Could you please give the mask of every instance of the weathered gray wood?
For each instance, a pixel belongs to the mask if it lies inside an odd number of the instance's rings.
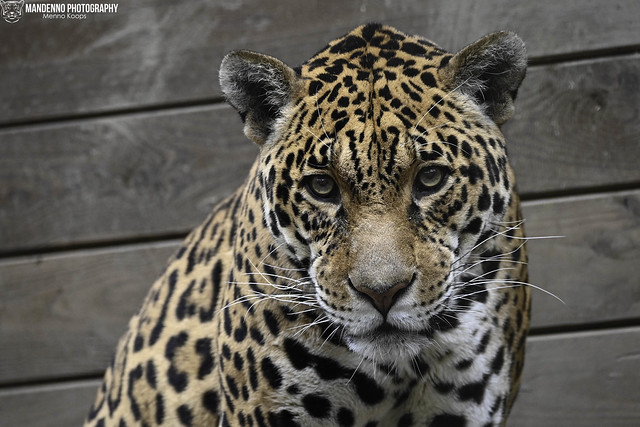
[[[570,2],[547,0],[513,3],[507,0],[490,0],[479,2],[473,0],[384,2],[378,1],[345,2],[340,0],[305,2],[294,0],[245,0],[206,2],[186,0],[177,5],[171,0],[148,0],[120,4],[118,13],[113,15],[90,15],[84,20],[49,20],[37,15],[28,15],[16,25],[0,25],[0,79],[4,93],[0,102],[0,123],[181,102],[208,99],[221,95],[216,83],[216,71],[224,53],[230,49],[245,48],[272,54],[295,66],[309,57],[327,42],[359,24],[372,21],[390,24],[410,33],[424,34],[448,49],[457,49],[489,32],[501,29],[515,30],[526,40],[531,56],[560,55],[578,51],[610,49],[640,44],[640,4],[635,0],[618,0],[613,6],[609,0],[586,0]]]
[[[0,252],[14,250],[186,232],[202,220],[213,205],[242,182],[257,150],[243,135],[238,115],[228,107],[218,106],[181,109],[158,113],[138,114],[5,131],[0,133],[0,224],[9,225],[0,227]],[[505,129],[520,188],[525,195],[551,191],[563,191],[640,182],[640,169],[637,164],[640,153],[640,92],[639,87],[640,55],[535,68],[530,74],[517,101],[517,114]]]
[[[597,427],[626,427],[640,424],[640,327],[582,333],[538,336],[530,338],[522,388],[510,419],[510,426]],[[63,427],[80,425],[87,412],[98,386],[98,380],[74,383],[0,390],[0,425],[28,427]]]
[[[0,262],[0,342],[3,349],[0,353],[0,383],[96,373],[104,369],[129,317],[138,308],[150,285],[162,269],[168,256],[178,246],[176,241],[166,243],[73,252],[60,256],[28,257]],[[639,301],[640,277],[636,264],[640,256],[640,190],[632,192],[571,198],[554,201],[525,203],[526,231],[532,236],[564,234],[566,238],[530,242],[530,260],[531,282],[556,294],[566,301],[566,305],[534,289],[533,328],[635,319],[640,311]]]
[[[603,195],[573,197],[564,199],[529,202],[524,204],[525,228],[528,236],[565,236],[557,239],[533,240],[528,243],[530,254],[530,282],[551,292],[563,299],[566,305],[541,292],[533,290],[533,327],[544,327],[585,324],[628,319],[638,319],[640,315],[640,271],[637,264],[640,259],[640,190]]]
[[[66,427],[81,426],[84,419],[88,413],[100,383],[96,380],[89,380],[57,384],[23,387],[12,389],[0,390],[0,426],[7,427],[19,426],[24,427]]]
[[[532,337],[528,341],[523,384],[510,421],[511,426],[534,427],[546,426],[563,427],[626,427],[640,425],[640,335],[640,328],[634,328]]]
[[[0,134],[0,225],[0,251],[52,245],[60,246],[80,242],[183,233],[204,219],[212,207],[241,183],[257,153],[257,147],[243,136],[239,116],[229,107],[221,106],[185,109],[157,114],[142,114],[77,122],[61,125],[41,126],[25,131],[6,131]]]
[[[525,228],[529,236],[564,236],[556,239],[533,240],[529,242],[529,270],[531,283],[552,292],[564,300],[565,305],[543,293],[533,289],[533,327],[545,327],[567,325],[576,325],[635,318],[640,317],[640,300],[637,295],[640,288],[640,274],[637,269],[640,258],[640,190],[613,194],[609,196],[595,195],[553,200],[543,200],[525,203],[524,210],[526,221]]]
[[[531,69],[523,84],[516,102],[516,113],[513,119],[505,125],[505,131],[513,164],[523,193],[536,193],[565,191],[632,182],[640,183],[640,168],[637,163],[640,158],[640,54],[626,57],[611,58],[567,63]]]
[[[97,372],[105,368],[111,359],[118,337],[124,333],[128,320],[139,306],[155,278],[160,274],[178,242],[170,241],[162,244],[140,245],[102,250],[79,251],[63,255],[24,258],[16,261],[0,261],[0,384],[40,378],[53,378]]]

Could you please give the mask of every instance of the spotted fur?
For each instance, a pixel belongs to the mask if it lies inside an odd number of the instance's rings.
[[[217,207],[205,222],[192,232],[153,287],[122,339],[86,423],[93,426],[174,425],[197,426],[503,426],[519,388],[529,316],[525,242],[513,171],[507,161],[505,140],[498,127],[512,116],[514,100],[527,64],[522,41],[512,33],[492,33],[453,56],[424,38],[408,36],[387,26],[365,25],[336,40],[295,71],[275,58],[243,50],[226,55],[220,73],[222,90],[243,119],[247,136],[260,146],[260,153],[244,185]]]

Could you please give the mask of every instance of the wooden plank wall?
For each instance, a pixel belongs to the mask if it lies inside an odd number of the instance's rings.
[[[635,0],[598,0],[515,2],[504,0],[461,0],[351,1],[241,0],[199,1],[141,0],[120,3],[117,15],[89,15],[86,20],[49,20],[30,14],[12,26],[0,20],[0,390],[0,426],[65,426],[81,424],[119,334],[182,237],[205,216],[214,204],[241,182],[257,150],[243,136],[237,115],[222,102],[217,82],[217,67],[226,50],[246,48],[271,54],[297,66],[331,39],[364,22],[378,21],[431,38],[452,51],[495,29],[513,29],[527,42],[531,66],[517,101],[517,114],[504,128],[523,197],[528,235],[565,237],[530,242],[531,282],[563,298],[564,304],[540,291],[534,294],[533,324],[523,386],[510,424],[520,426],[640,426],[640,144],[640,3]]]

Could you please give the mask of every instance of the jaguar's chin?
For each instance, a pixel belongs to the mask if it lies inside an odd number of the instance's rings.
[[[360,335],[346,335],[345,339],[349,349],[374,363],[395,366],[410,364],[429,344],[429,339],[425,336],[419,333],[402,330],[385,323],[368,333]]]

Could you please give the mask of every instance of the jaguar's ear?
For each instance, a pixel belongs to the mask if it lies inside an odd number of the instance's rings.
[[[299,87],[299,80],[294,70],[279,60],[270,56],[242,50],[228,53],[223,59],[220,69],[220,85],[229,103],[239,112],[244,124],[244,132],[248,137],[259,145],[263,145],[273,130],[273,126],[277,118],[281,116],[284,108],[291,102]]]
[[[451,90],[457,90],[472,97],[498,125],[503,124],[513,115],[514,109],[513,101],[515,100],[519,86],[526,73],[527,59],[524,43],[516,34],[508,32],[497,32],[488,35],[468,46],[452,57],[448,64],[440,70],[440,74]]]

